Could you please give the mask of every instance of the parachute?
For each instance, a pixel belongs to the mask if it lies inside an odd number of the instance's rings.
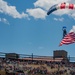
[[[75,9],[75,5],[74,4],[64,3],[66,2],[60,4],[56,4],[51,7],[50,8],[47,13],[47,15],[48,15],[55,11],[59,9],[65,9],[66,8],[71,9]]]

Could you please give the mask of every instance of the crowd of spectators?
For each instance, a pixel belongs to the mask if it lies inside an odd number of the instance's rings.
[[[5,70],[7,72],[13,72],[15,70],[20,70],[24,71],[25,75],[59,75],[57,74],[61,75],[65,75],[63,74],[70,75],[75,75],[75,70],[71,70],[68,66],[66,66],[65,62],[64,65],[61,61],[61,63],[49,62],[35,61],[22,61],[18,60],[17,62],[17,60],[13,60],[0,58],[0,70]],[[71,67],[75,64],[72,65],[73,64],[69,64],[67,64],[72,66]]]

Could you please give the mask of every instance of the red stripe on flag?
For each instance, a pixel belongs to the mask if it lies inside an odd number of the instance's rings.
[[[61,40],[63,41],[61,41],[59,46],[62,46],[63,44],[67,45],[70,44],[75,43],[75,33],[73,32],[72,32],[68,34]]]

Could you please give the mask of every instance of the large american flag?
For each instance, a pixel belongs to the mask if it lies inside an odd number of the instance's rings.
[[[67,45],[70,44],[75,43],[75,33],[73,32],[71,32],[66,35],[65,36],[60,43],[59,46],[62,46],[63,44]]]

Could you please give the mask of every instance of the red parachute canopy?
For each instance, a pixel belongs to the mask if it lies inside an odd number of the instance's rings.
[[[75,4],[71,4],[67,3],[64,2],[64,3],[54,5],[51,7],[50,8],[47,13],[47,15],[51,14],[53,12],[59,9],[67,9],[65,8],[71,9],[75,9]]]

